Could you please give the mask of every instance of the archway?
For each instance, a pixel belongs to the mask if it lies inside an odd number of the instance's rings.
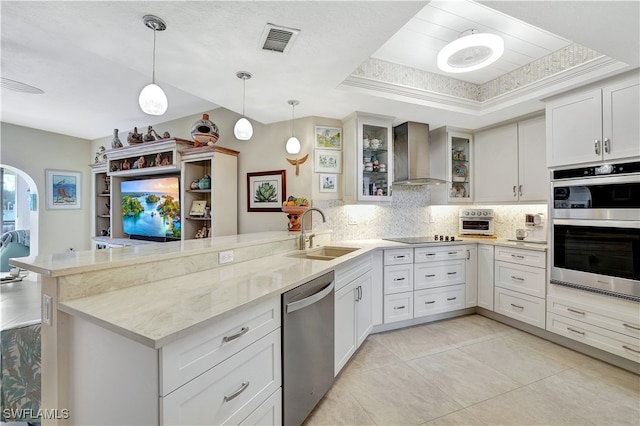
[[[28,174],[21,170],[12,166],[0,163],[0,168],[12,171],[25,182],[28,187],[29,196],[29,200],[17,203],[18,212],[18,216],[28,214],[28,219],[30,234],[30,255],[33,256],[38,254],[39,241],[39,211],[41,199],[35,181]]]

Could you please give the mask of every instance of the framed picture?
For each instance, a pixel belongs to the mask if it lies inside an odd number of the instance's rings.
[[[277,170],[275,171],[270,171],[251,173],[247,173],[247,206],[249,212],[280,212],[283,203],[286,199],[286,170]]]
[[[50,210],[75,209],[80,209],[82,199],[81,172],[52,170],[48,169],[45,172],[45,182],[46,208]]]
[[[319,191],[322,192],[333,192],[333,193],[337,192],[337,175],[333,174],[320,174],[320,187]]]
[[[323,172],[332,173],[342,173],[341,164],[342,157],[342,153],[337,151],[324,150],[320,150],[316,149],[315,152],[315,172],[319,173]]]
[[[206,200],[194,200],[192,203],[191,209],[189,214],[192,216],[204,216],[205,212],[206,204],[207,204]]]
[[[342,129],[340,128],[321,126],[315,126],[315,148],[325,149],[342,150]]]

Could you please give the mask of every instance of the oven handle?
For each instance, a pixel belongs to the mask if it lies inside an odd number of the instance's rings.
[[[553,225],[581,226],[592,227],[601,227],[624,228],[629,228],[640,229],[640,221],[634,220],[618,220],[604,219],[600,220],[590,219],[573,219],[561,218],[563,219],[553,218],[552,221]]]

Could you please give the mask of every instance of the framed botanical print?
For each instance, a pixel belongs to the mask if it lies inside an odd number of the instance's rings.
[[[272,212],[276,211],[280,212],[283,203],[286,199],[286,170],[277,170],[275,171],[267,171],[263,172],[247,173],[247,207],[249,212]]]
[[[342,150],[342,129],[340,128],[321,126],[315,126],[315,148],[323,149]]]
[[[334,193],[337,192],[337,175],[333,174],[320,174],[320,186],[319,191],[322,192]]]
[[[326,172],[329,173],[342,173],[341,165],[342,157],[342,152],[338,151],[324,150],[315,149],[315,172],[318,173]]]

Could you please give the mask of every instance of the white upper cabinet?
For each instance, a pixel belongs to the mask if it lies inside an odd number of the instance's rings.
[[[430,186],[431,204],[464,203],[469,203],[473,201],[473,189],[474,185],[473,178],[473,138],[470,132],[462,130],[457,130],[445,127],[441,127],[429,132],[429,177],[446,180],[448,184],[434,185]]]
[[[343,176],[344,183],[343,194],[344,200],[350,202],[382,202],[391,200],[391,186],[393,182],[393,152],[392,117],[354,113],[344,120],[344,142],[343,153],[344,157]]]
[[[549,187],[549,177],[545,161],[545,120],[543,116],[533,118],[478,132],[474,135],[475,193],[474,201],[479,202],[525,202],[540,201],[544,202],[548,199]]]
[[[546,106],[547,158],[547,166],[552,167],[640,157],[640,126],[638,122],[640,115],[640,76],[635,72],[629,75],[611,80],[598,87],[558,97],[548,102]]]

